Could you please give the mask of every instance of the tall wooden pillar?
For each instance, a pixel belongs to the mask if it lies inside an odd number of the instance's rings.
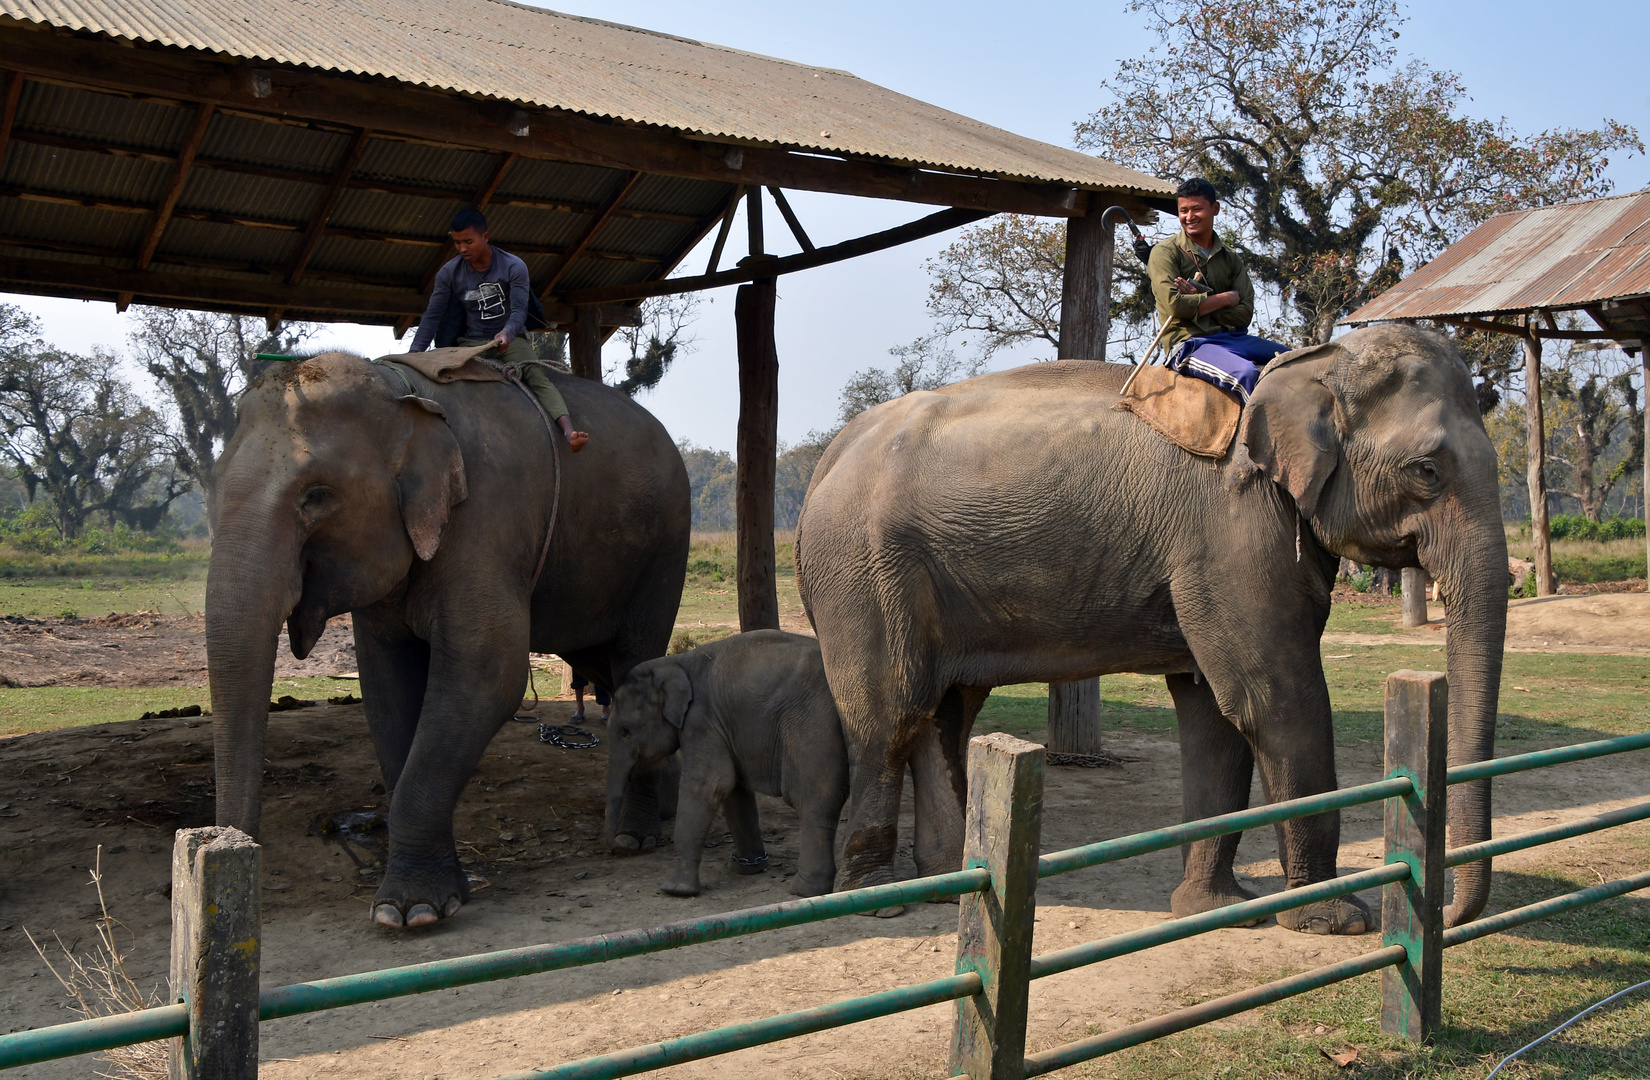
[[[1065,358],[1105,360],[1115,245],[1114,227],[1101,225],[1102,206],[1096,206],[1091,196],[1090,214],[1068,220],[1060,328],[1060,357]],[[1051,754],[1094,755],[1102,754],[1100,685],[1098,678],[1071,683],[1049,685],[1048,749]]]
[[[1532,313],[1526,320],[1525,358],[1527,461],[1527,480],[1531,513],[1531,533],[1535,576],[1538,596],[1547,596],[1556,594],[1556,585],[1552,565],[1548,506],[1545,479],[1544,421],[1541,384],[1542,344],[1535,332],[1536,315]]]
[[[774,545],[777,436],[778,360],[774,334],[776,278],[760,278],[738,289],[735,306],[740,396],[736,454],[737,502],[736,507],[738,604],[742,631],[779,628]],[[763,259],[760,189],[753,187],[747,198],[751,259]]]
[[[577,319],[568,329],[569,363],[574,375],[602,382],[601,352],[602,336],[597,307],[591,306],[581,306],[576,309]]]
[[[1640,357],[1644,380],[1641,402],[1645,432],[1645,451],[1643,455],[1643,483],[1641,491],[1641,504],[1646,524],[1650,526],[1650,341],[1641,340]],[[1646,528],[1647,576],[1647,591],[1650,591],[1650,527]]]

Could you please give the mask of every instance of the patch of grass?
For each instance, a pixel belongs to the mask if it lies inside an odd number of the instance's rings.
[[[1461,1080],[1484,1077],[1503,1057],[1541,1036],[1592,1003],[1643,979],[1650,966],[1650,901],[1629,895],[1453,949],[1444,954],[1443,1026],[1432,1046],[1418,1048],[1379,1033],[1379,975],[1364,976],[1267,1007],[1225,1030],[1198,1029],[1080,1066],[1073,1075],[1117,1079],[1286,1077],[1307,1080],[1348,1075],[1320,1053],[1358,1049],[1357,1075],[1379,1080]],[[1519,1078],[1643,1078],[1650,1074],[1650,1002],[1641,994],[1625,998],[1524,1055],[1502,1075]],[[1596,877],[1543,871],[1495,874],[1492,910],[1505,910],[1596,883]],[[1650,846],[1641,827],[1596,846],[1612,852],[1620,864],[1611,877],[1641,866]],[[1239,988],[1225,985],[1192,995],[1202,1001]],[[1281,971],[1251,980],[1254,984],[1288,974]]]
[[[1395,634],[1402,631],[1402,599],[1395,597],[1388,601],[1362,600],[1355,602],[1333,604],[1325,629],[1325,633],[1366,633]]]
[[[1646,558],[1645,541],[1641,538],[1624,538],[1606,541],[1569,539],[1554,539],[1551,545],[1555,572],[1561,581],[1584,583],[1629,580],[1646,576]],[[1523,559],[1533,559],[1533,549],[1526,527],[1508,530],[1508,555]]]
[[[191,705],[210,706],[210,692],[205,685],[149,688],[45,687],[0,689],[0,736],[138,719],[143,713]],[[360,697],[359,681],[324,678],[277,679],[272,688],[272,698],[284,695],[320,701],[350,693]]]
[[[677,616],[677,627],[694,633],[696,628],[737,627],[739,622],[737,594],[737,560],[736,539],[733,533],[694,533],[691,540],[687,578]],[[794,554],[794,533],[778,532],[776,536],[776,588],[781,618],[804,618],[805,614],[796,585]]]
[[[156,611],[168,616],[192,615],[203,610],[205,588],[204,563],[198,575],[179,579],[110,577],[15,579],[0,579],[0,615],[16,615],[34,618],[64,618],[64,611],[73,611],[77,617],[92,618],[116,612]]]

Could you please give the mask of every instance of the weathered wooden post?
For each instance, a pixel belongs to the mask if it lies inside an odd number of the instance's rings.
[[[1024,1075],[1025,1037],[1043,799],[1044,748],[1001,732],[973,738],[969,747],[964,866],[986,868],[991,876],[987,891],[961,897],[956,973],[978,972],[984,986],[978,996],[958,1000],[948,1075],[966,1074],[974,1080],[1020,1080]]]
[[[1115,226],[1101,223],[1105,207],[1091,194],[1086,215],[1068,219],[1061,308],[1060,357],[1106,360],[1115,247]],[[1097,678],[1049,685],[1048,714],[1048,746],[1051,753],[1087,757],[1102,755],[1100,682]]]
[[[1647,591],[1650,591],[1650,450],[1643,455],[1643,477],[1641,489],[1641,506],[1646,524]],[[1641,340],[1640,355],[1644,389],[1641,405],[1650,406],[1650,344]],[[1643,445],[1650,448],[1650,407],[1645,407],[1643,411],[1643,417],[1645,441]]]
[[[1428,577],[1424,569],[1414,567],[1402,568],[1401,577],[1403,626],[1407,628],[1423,626],[1428,623],[1426,591]]]
[[[603,379],[601,360],[602,332],[599,307],[592,305],[576,307],[576,320],[568,329],[569,366],[575,375],[599,382]]]
[[[1390,674],[1385,685],[1385,753],[1386,777],[1407,776],[1416,784],[1414,793],[1385,803],[1385,861],[1409,863],[1411,878],[1385,886],[1382,898],[1383,946],[1402,945],[1409,952],[1406,962],[1382,971],[1381,1031],[1419,1043],[1430,1040],[1441,1019],[1441,972],[1445,880],[1447,733],[1448,685],[1443,673],[1406,671]]]
[[[259,846],[247,835],[229,826],[178,830],[175,840],[172,876],[172,939],[170,986],[173,999],[188,1005],[188,1034],[170,1044],[169,1067],[172,1080],[244,1080],[258,1076],[261,906]]]
[[[1549,518],[1544,470],[1544,411],[1541,393],[1541,372],[1542,344],[1536,332],[1536,312],[1526,318],[1526,332],[1524,337],[1525,363],[1527,462],[1527,484],[1530,503],[1533,558],[1538,596],[1547,596],[1556,594],[1556,582],[1552,567]]]
[[[739,287],[735,302],[740,400],[736,442],[736,543],[738,604],[741,630],[779,629],[774,542],[778,388],[778,363],[774,332],[776,279],[768,276]],[[751,259],[763,259],[764,255],[760,188],[753,187],[746,196]]]

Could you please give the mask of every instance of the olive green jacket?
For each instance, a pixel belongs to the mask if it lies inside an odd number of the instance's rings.
[[[1254,307],[1254,289],[1242,261],[1215,237],[1213,251],[1207,259],[1183,230],[1153,247],[1147,268],[1160,322],[1169,326],[1162,342],[1166,356],[1188,338],[1223,332],[1245,332],[1252,320]],[[1240,299],[1238,304],[1203,316],[1198,316],[1198,308],[1209,294],[1179,294],[1174,283],[1176,276],[1192,280],[1201,270],[1202,280],[1214,293],[1236,291]]]

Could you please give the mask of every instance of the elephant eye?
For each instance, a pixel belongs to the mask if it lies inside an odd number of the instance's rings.
[[[631,734],[631,729],[627,726],[621,726],[619,730],[619,734],[621,738],[629,738]]]
[[[327,516],[336,510],[341,503],[341,499],[333,489],[324,485],[315,485],[305,491],[298,504],[299,512],[307,522],[313,523]]]

